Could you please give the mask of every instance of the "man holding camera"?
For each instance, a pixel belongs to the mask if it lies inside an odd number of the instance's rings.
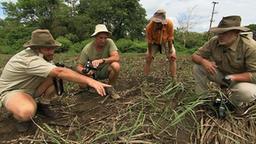
[[[109,79],[108,84],[113,85],[114,85],[118,77],[120,70],[120,62],[119,64],[120,59],[117,47],[116,46],[112,39],[109,38],[110,34],[111,34],[108,30],[104,24],[99,24],[95,26],[95,31],[91,36],[95,39],[92,41],[84,47],[82,51],[78,60],[77,69],[77,71],[83,74],[94,78],[95,79],[99,80],[104,79]],[[114,99],[119,99],[120,97],[117,93],[113,87],[111,87],[106,89],[108,94]],[[81,88],[85,87],[85,85],[80,85]]]
[[[240,34],[240,32],[248,31],[249,29],[245,27],[240,27],[241,21],[240,16],[227,16],[222,19],[217,27],[212,28],[209,30],[217,35],[212,38],[200,48],[192,55],[192,61],[196,63],[193,69],[194,76],[197,83],[197,92],[203,92],[207,91],[208,87],[207,83],[211,81],[215,82],[221,86],[228,87],[231,91],[231,95],[229,99],[234,106],[239,108],[242,104],[251,102],[256,99],[256,46],[256,42],[251,38]]]

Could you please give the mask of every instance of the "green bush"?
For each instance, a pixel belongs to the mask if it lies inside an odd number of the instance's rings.
[[[69,50],[69,53],[75,54],[80,53],[85,46],[91,41],[93,40],[91,39],[86,39],[86,40],[79,42],[76,43],[71,46]]]
[[[200,47],[208,40],[208,34],[206,33],[189,32],[183,32],[177,29],[176,31],[175,29],[175,44],[178,43],[182,45],[187,49],[192,49]],[[185,45],[184,43],[185,41]]]
[[[123,53],[130,52],[134,52],[141,53],[146,52],[147,48],[147,45],[145,41],[134,40],[126,39],[119,39],[116,43],[117,46],[119,50]]]
[[[78,42],[74,44],[70,47],[70,48],[69,52],[76,53],[80,53],[82,50],[84,46],[82,43]]]
[[[55,52],[57,53],[66,52],[69,50],[69,49],[73,44],[70,40],[66,38],[61,36],[62,37],[58,37],[56,40],[62,44],[60,48],[59,46],[58,50],[57,48]]]
[[[78,36],[74,34],[70,33],[68,34],[67,34],[64,36],[68,39],[73,42],[78,42],[79,40]]]

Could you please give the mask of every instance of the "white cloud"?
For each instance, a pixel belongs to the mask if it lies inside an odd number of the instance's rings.
[[[210,23],[211,14],[213,6],[212,2],[214,1],[212,0],[139,0],[142,5],[146,10],[147,14],[147,18],[151,17],[155,11],[159,8],[164,8],[167,12],[167,16],[171,18],[174,22],[174,24],[177,28],[178,24],[177,19],[181,13],[187,13],[188,10],[194,7],[196,7],[193,11],[192,15],[194,15],[194,16],[197,21],[195,26],[194,24],[192,31],[199,31],[197,32],[207,31],[209,27]],[[242,25],[246,25],[256,23],[256,17],[251,15],[253,15],[253,11],[256,4],[256,1],[250,0],[229,0],[221,1],[219,0],[218,3],[215,8],[216,14],[214,14],[214,20],[215,20],[212,25],[213,26],[217,26],[219,22],[222,18],[223,16],[234,15],[240,15],[242,18]]]

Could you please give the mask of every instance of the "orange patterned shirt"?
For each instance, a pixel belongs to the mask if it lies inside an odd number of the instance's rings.
[[[153,43],[158,44],[165,43],[169,41],[173,41],[174,37],[174,29],[172,21],[169,19],[167,19],[167,24],[164,24],[161,30],[154,30],[154,25],[157,23],[150,21],[150,22],[146,27],[146,36],[147,42],[153,44]],[[162,36],[162,41],[161,39]]]

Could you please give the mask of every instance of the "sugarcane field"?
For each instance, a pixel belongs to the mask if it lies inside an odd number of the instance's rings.
[[[124,54],[121,61],[122,69],[117,84],[118,85],[117,92],[121,95],[121,99],[115,100],[108,97],[101,97],[94,91],[90,90],[80,91],[78,86],[69,82],[64,82],[65,91],[62,96],[56,97],[51,106],[60,115],[55,119],[48,119],[39,115],[33,118],[34,126],[27,132],[23,133],[15,132],[14,121],[12,117],[3,110],[1,110],[0,130],[1,136],[0,141],[3,143],[94,143],[180,143],[255,143],[255,107],[253,104],[246,115],[240,116],[227,112],[226,118],[219,118],[213,105],[213,101],[209,100],[205,95],[196,95],[194,91],[195,87],[195,83],[192,76],[192,64],[190,57],[182,56],[177,59],[177,67],[178,83],[169,83],[168,77],[166,71],[166,57],[159,55],[152,66],[152,73],[148,79],[143,77],[142,65],[144,64],[144,54]],[[74,57],[68,57],[62,54],[57,56],[56,60],[70,66],[74,65]],[[211,92],[212,99],[218,96],[218,90],[213,88]],[[11,56],[1,55],[2,66]]]

